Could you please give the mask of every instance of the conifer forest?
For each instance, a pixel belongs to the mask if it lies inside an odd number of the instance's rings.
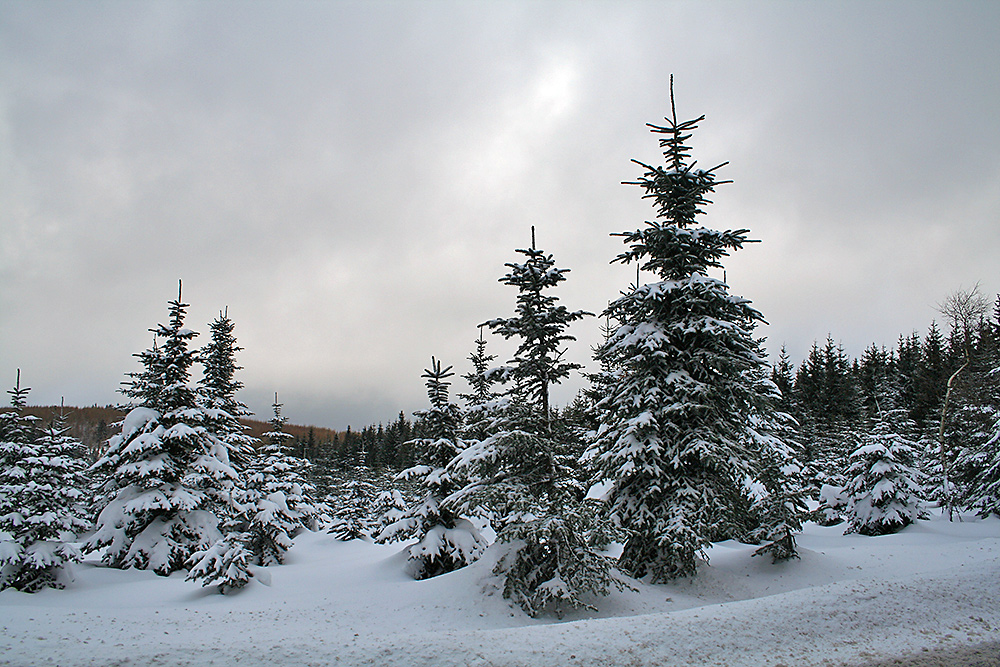
[[[469,322],[470,353],[464,360],[430,358],[418,381],[427,388],[425,408],[322,440],[288,434],[280,395],[275,394],[267,431],[258,439],[242,421],[252,415],[242,402],[237,325],[223,310],[202,335],[190,327],[181,283],[147,349],[134,354],[141,366],[121,383],[123,418],[111,425],[95,453],[68,433],[65,414],[47,421],[28,414],[30,368],[18,371],[0,422],[0,587],[28,593],[74,586],[69,566],[88,559],[108,569],[183,576],[191,586],[234,596],[281,568],[301,535],[325,533],[331,540],[398,544],[398,568],[416,581],[434,580],[488,558],[501,597],[530,617],[560,618],[579,611],[598,612],[606,596],[645,585],[697,580],[713,567],[707,551],[726,540],[752,546],[755,559],[778,567],[800,559],[799,537],[808,523],[878,539],[930,516],[1000,515],[1000,298],[960,286],[940,295],[939,316],[920,332],[903,332],[892,348],[873,345],[852,359],[837,342],[836,322],[799,365],[783,350],[770,358],[754,329],[765,318],[748,295],[733,294],[722,276],[727,258],[755,240],[750,229],[718,229],[713,225],[712,198],[724,196],[726,164],[703,168],[694,161],[704,116],[685,120],[672,108],[663,120],[647,127],[664,158],[657,165],[635,162],[636,178],[626,186],[652,206],[650,220],[608,232],[622,241],[618,256],[593,259],[636,267],[635,278],[611,304],[561,303],[559,286],[574,277],[558,260],[558,248],[531,243],[512,250],[497,279],[509,289],[511,309],[485,322]],[[565,406],[552,403],[552,388],[584,369],[564,356],[578,322],[595,317],[604,339],[593,351],[585,389]],[[517,348],[509,360],[491,353],[490,342],[503,339]]]

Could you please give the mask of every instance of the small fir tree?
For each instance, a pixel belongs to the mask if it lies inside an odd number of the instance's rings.
[[[294,456],[288,450],[288,442],[294,437],[283,430],[287,420],[281,414],[281,407],[276,394],[273,406],[272,430],[264,436],[264,445],[249,466],[246,475],[246,494],[242,503],[248,516],[249,547],[258,563],[265,566],[282,563],[294,537],[304,529],[315,530],[320,512],[313,499],[314,489],[304,478],[308,462]]]
[[[46,429],[38,431],[33,417],[23,414],[29,389],[20,387],[20,371],[11,394],[12,411],[0,414],[0,450],[3,456],[3,470],[0,477],[0,589],[9,587],[32,593],[47,587],[63,588],[72,578],[68,567],[82,557],[74,542],[77,535],[89,529],[90,523],[86,516],[83,444],[66,434],[65,420],[61,412]]]
[[[547,292],[566,279],[565,275],[569,270],[555,267],[553,256],[535,248],[535,230],[532,226],[532,244],[530,249],[520,249],[516,251],[526,257],[525,263],[506,263],[510,271],[499,281],[519,289],[514,317],[493,319],[485,324],[506,339],[519,338],[519,344],[514,357],[503,370],[513,385],[511,393],[536,406],[537,417],[547,425],[551,415],[549,394],[551,386],[561,382],[574,370],[581,368],[580,364],[563,361],[564,344],[576,338],[565,332],[569,324],[591,314],[586,311],[568,311],[565,306],[557,305],[558,298]]]
[[[978,511],[980,516],[986,517],[992,514],[1000,515],[1000,406],[995,402],[991,405],[983,405],[976,421],[983,427],[970,438],[968,449],[956,467],[969,477],[967,489],[963,498],[965,505]],[[995,396],[1000,388],[1000,365],[987,375],[995,388],[990,393]],[[1000,298],[998,298],[998,310],[1000,310]]]
[[[848,526],[845,533],[857,532],[863,535],[874,536],[896,532],[916,520],[921,514],[920,488],[917,471],[911,467],[915,443],[899,433],[887,419],[883,418],[874,424],[871,430],[862,434],[860,445],[851,455],[846,474],[849,480],[846,490]]]
[[[342,541],[371,538],[372,527],[372,508],[376,495],[375,486],[370,482],[360,479],[348,479],[337,485],[328,498],[327,504],[333,507],[332,522],[327,532]]]
[[[473,371],[462,376],[471,388],[469,393],[459,395],[460,399],[465,402],[463,419],[460,428],[461,438],[469,443],[487,438],[498,407],[499,397],[494,389],[497,378],[491,367],[491,363],[496,359],[496,355],[486,354],[487,343],[483,336],[483,326],[480,326],[475,350],[468,358],[473,367]]]
[[[448,378],[452,377],[451,367],[442,368],[442,363],[432,357],[431,369],[425,369],[422,376],[425,380],[431,409],[417,413],[419,430],[425,436],[412,442],[417,455],[418,465],[404,471],[399,476],[415,480],[424,490],[423,497],[379,533],[378,541],[391,541],[406,537],[416,537],[419,541],[408,548],[408,568],[414,578],[423,579],[453,571],[475,561],[486,547],[486,541],[470,521],[443,504],[444,499],[461,486],[462,482],[447,466],[465,447],[458,434],[462,416],[457,406],[450,402]]]
[[[218,582],[220,593],[226,594],[237,591],[245,586],[253,576],[251,567],[256,561],[250,547],[249,521],[243,503],[247,494],[245,476],[245,468],[254,455],[257,439],[249,435],[240,419],[253,414],[235,396],[244,385],[234,377],[237,371],[242,368],[235,363],[235,353],[243,349],[237,346],[234,334],[234,324],[225,309],[210,325],[211,341],[198,352],[204,370],[198,387],[199,397],[208,417],[208,424],[225,448],[238,476],[215,497],[215,510],[220,519],[222,538],[206,549],[199,550],[191,556],[188,580],[201,580],[205,586]]]
[[[254,576],[253,567],[254,554],[248,547],[250,537],[248,532],[230,529],[222,539],[218,540],[209,547],[194,554],[191,559],[191,568],[186,580],[201,580],[204,586],[218,584],[219,592],[223,594],[231,594],[244,588]]]
[[[802,531],[802,521],[807,515],[806,495],[802,483],[802,471],[793,443],[793,422],[788,415],[779,413],[768,420],[755,415],[751,418],[752,449],[757,452],[758,479],[763,487],[763,496],[757,500],[753,510],[757,515],[759,524],[750,534],[755,543],[764,543],[753,555],[769,554],[775,563],[799,557],[796,548],[795,535]]]
[[[0,412],[0,522],[1,530],[7,534],[6,539],[12,539],[14,534],[8,531],[23,520],[17,501],[17,492],[28,480],[28,472],[23,463],[27,451],[31,449],[38,431],[37,418],[24,412],[27,396],[30,388],[20,388],[20,371],[18,368],[16,384],[13,391],[8,391],[11,396],[11,410]]]

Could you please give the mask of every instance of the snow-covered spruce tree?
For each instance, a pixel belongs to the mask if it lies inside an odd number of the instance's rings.
[[[25,520],[24,509],[22,505],[22,491],[29,480],[25,459],[36,454],[35,441],[38,434],[37,418],[24,412],[30,388],[20,386],[20,369],[18,369],[16,382],[13,390],[8,392],[11,396],[11,410],[0,412],[0,589],[13,585],[12,579],[20,569],[23,559],[23,543],[18,538]]]
[[[716,169],[700,170],[689,159],[688,138],[703,118],[677,123],[672,96],[672,115],[664,126],[649,125],[660,138],[667,165],[655,167],[636,162],[646,171],[636,183],[654,203],[658,217],[640,229],[619,234],[629,246],[615,261],[638,262],[641,269],[656,274],[658,281],[638,287],[610,304],[606,313],[619,326],[596,356],[616,369],[615,382],[601,403],[602,423],[588,457],[612,486],[607,496],[614,521],[631,532],[618,563],[636,578],[649,574],[655,583],[696,573],[697,559],[715,535],[738,534],[732,503],[743,501],[742,480],[754,476],[749,417],[756,411],[766,414],[769,396],[763,396],[757,377],[766,363],[752,332],[761,315],[744,299],[730,294],[726,283],[707,274],[710,269],[723,267],[719,260],[748,243],[747,230],[718,231],[699,226],[697,220],[716,184]]]
[[[532,617],[549,610],[559,615],[566,609],[593,608],[587,598],[608,593],[611,586],[623,586],[612,574],[610,561],[587,542],[588,529],[582,503],[585,489],[573,475],[582,448],[572,433],[555,420],[549,401],[549,388],[580,366],[563,360],[564,343],[574,338],[565,333],[570,324],[588,314],[583,311],[569,311],[547,292],[565,279],[566,269],[557,269],[551,256],[536,248],[532,237],[532,248],[516,251],[525,256],[525,263],[508,263],[509,272],[500,281],[519,289],[514,317],[489,321],[486,325],[503,336],[520,341],[514,357],[502,371],[510,383],[506,406],[497,412],[489,436],[463,450],[447,468],[467,478],[469,482],[444,502],[468,513],[488,514],[501,551],[494,572],[503,577],[505,595]]]
[[[198,389],[204,405],[208,409],[213,430],[217,436],[227,447],[232,461],[242,467],[253,453],[258,440],[247,433],[247,428],[240,420],[253,414],[236,396],[244,384],[235,378],[236,371],[243,369],[235,363],[235,354],[243,349],[237,345],[233,332],[235,326],[226,309],[210,324],[211,340],[198,352],[203,369]]]
[[[462,376],[469,385],[470,392],[458,396],[464,403],[463,417],[459,432],[461,438],[467,442],[480,441],[489,435],[493,416],[498,407],[498,396],[493,388],[496,382],[496,375],[490,367],[491,363],[496,359],[496,355],[487,354],[486,349],[487,343],[483,335],[484,324],[479,327],[480,334],[475,343],[477,349],[467,357],[474,367],[472,371]]]
[[[25,482],[13,494],[19,509],[20,523],[0,521],[1,530],[12,529],[14,541],[19,547],[17,560],[4,563],[0,577],[0,587],[10,586],[25,592],[35,592],[45,587],[62,588],[73,579],[68,566],[80,560],[81,554],[74,542],[77,536],[91,529],[87,504],[88,498],[84,444],[69,435],[64,416],[59,412],[48,426],[39,433],[32,446],[24,449],[19,467],[26,472]]]
[[[246,585],[252,577],[251,567],[255,561],[249,546],[249,521],[244,504],[246,497],[245,469],[255,453],[256,438],[250,436],[240,419],[253,414],[235,396],[244,385],[235,378],[236,371],[242,368],[236,364],[235,353],[243,349],[236,345],[233,321],[229,318],[227,308],[210,324],[211,340],[198,353],[204,370],[198,388],[200,400],[208,415],[208,423],[218,438],[227,448],[229,457],[239,476],[215,500],[215,510],[219,519],[222,538],[206,549],[193,554],[189,562],[191,568],[188,579],[195,580],[200,579],[205,586],[218,582],[220,591],[225,594],[239,589]]]
[[[11,396],[11,409],[0,413],[0,532],[0,539],[5,540],[13,539],[13,533],[9,531],[22,520],[17,492],[27,481],[27,470],[22,464],[27,452],[31,451],[38,432],[37,418],[24,412],[29,389],[20,387],[20,369],[18,369],[16,382],[13,391],[8,391]],[[0,554],[0,558],[5,558],[6,551]]]
[[[191,566],[187,578],[189,580],[201,580],[204,586],[218,583],[219,593],[226,594],[238,591],[248,584],[253,575],[253,554],[248,547],[249,533],[231,529],[220,539],[207,548],[195,553],[190,560]]]
[[[246,475],[246,494],[243,503],[249,519],[249,547],[257,563],[264,566],[282,563],[294,537],[304,529],[316,530],[319,511],[313,498],[314,488],[304,479],[308,462],[292,455],[288,450],[288,441],[294,437],[283,430],[287,419],[281,415],[281,406],[276,393],[273,407],[272,430],[264,435],[264,444],[249,465]]]
[[[416,480],[424,490],[423,496],[396,521],[386,526],[378,535],[378,541],[391,541],[406,537],[416,537],[419,541],[408,548],[408,570],[415,579],[423,579],[454,571],[476,560],[486,548],[487,543],[470,521],[442,504],[443,499],[461,487],[461,482],[447,466],[465,446],[458,434],[461,418],[459,408],[450,402],[448,378],[452,377],[451,366],[443,368],[441,362],[432,357],[432,365],[422,375],[425,380],[431,409],[417,413],[419,430],[424,436],[412,442],[418,464],[402,472],[399,476]]]
[[[794,423],[791,417],[784,413],[775,413],[768,417],[755,413],[750,416],[751,446],[756,455],[757,480],[763,488],[763,494],[757,498],[751,510],[756,516],[758,525],[749,535],[753,542],[764,543],[753,555],[771,555],[773,563],[799,557],[796,548],[795,535],[802,531],[802,523],[807,514],[806,496],[802,482],[802,468],[798,461],[796,446],[793,439]]]
[[[196,390],[188,384],[195,353],[188,346],[197,333],[183,326],[187,305],[181,301],[180,289],[176,300],[169,302],[170,323],[151,330],[162,343],[138,356],[145,370],[136,374],[123,392],[133,399],[133,408],[123,420],[120,433],[110,439],[105,453],[93,467],[104,479],[99,488],[103,495],[96,530],[85,545],[90,551],[106,546],[101,559],[111,567],[149,569],[163,576],[186,567],[192,555],[213,545],[221,536],[213,509],[230,491],[238,475],[229,462],[227,446],[212,431],[211,416],[199,402]]]
[[[569,269],[556,268],[553,256],[535,248],[535,230],[532,226],[532,248],[515,250],[526,258],[523,263],[506,263],[510,271],[499,281],[518,289],[517,303],[514,317],[498,318],[485,323],[488,327],[506,339],[519,339],[519,344],[514,356],[502,370],[513,383],[510,394],[526,399],[535,408],[531,411],[540,421],[539,427],[547,433],[551,414],[549,394],[551,385],[559,383],[580,368],[580,364],[563,361],[564,344],[576,338],[565,332],[569,324],[591,314],[586,311],[568,311],[565,306],[557,305],[558,298],[547,292],[566,279]]]
[[[978,466],[980,471],[973,481],[964,502],[970,507],[977,510],[980,516],[985,518],[992,514],[1000,516],[1000,409],[993,414],[992,434],[980,449],[981,464]]]
[[[846,474],[849,480],[846,489],[848,527],[845,532],[873,536],[894,533],[916,520],[921,514],[920,488],[917,471],[911,467],[914,456],[914,443],[906,437],[885,417],[881,417],[869,431],[861,433],[859,446],[851,455]]]
[[[59,415],[46,429],[38,429],[36,418],[24,413],[29,389],[20,387],[20,373],[18,369],[16,385],[10,393],[12,410],[0,414],[0,589],[12,587],[24,592],[35,592],[46,587],[63,588],[72,578],[67,566],[80,560],[80,552],[72,542],[78,534],[91,528],[86,516],[83,444],[66,435],[65,421]]]
[[[331,524],[327,532],[342,541],[370,538],[373,526],[372,513],[377,494],[375,485],[363,479],[347,479],[333,487],[326,503],[332,508]]]

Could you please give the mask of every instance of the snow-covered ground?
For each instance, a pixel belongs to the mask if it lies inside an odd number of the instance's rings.
[[[0,665],[340,665],[459,666],[654,665],[799,666],[873,663],[899,655],[986,644],[985,653],[999,661],[1000,623],[1000,521],[965,518],[965,522],[921,521],[898,534],[873,538],[842,534],[843,528],[809,525],[800,539],[802,560],[777,565],[751,555],[754,548],[730,541],[715,545],[697,578],[668,585],[645,585],[596,600],[599,613],[581,613],[562,619],[531,619],[509,605],[494,587],[489,558],[461,571],[419,583],[405,576],[400,545],[381,546],[359,541],[344,543],[322,533],[300,535],[286,565],[269,568],[270,586],[254,581],[238,595],[224,596],[185,580],[182,573],[164,579],[148,572],[111,570],[89,561],[75,567],[76,581],[69,589],[28,595],[8,589],[0,594]]]

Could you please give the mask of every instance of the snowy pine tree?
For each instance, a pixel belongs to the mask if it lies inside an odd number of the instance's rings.
[[[86,516],[83,444],[66,434],[65,422],[61,414],[44,430],[36,432],[34,419],[23,414],[28,389],[20,387],[20,372],[12,394],[12,411],[0,415],[0,439],[3,456],[4,471],[0,479],[0,588],[12,587],[25,592],[35,592],[46,587],[63,588],[72,578],[67,567],[82,557],[74,542],[77,535],[89,529],[90,523]]]
[[[469,481],[445,501],[465,512],[489,514],[501,553],[494,571],[504,579],[504,595],[533,617],[548,610],[560,615],[566,609],[593,608],[588,599],[623,585],[612,573],[610,563],[587,539],[590,532],[582,502],[586,489],[574,475],[582,448],[576,433],[558,422],[549,400],[549,389],[580,366],[563,360],[565,342],[574,338],[566,333],[569,324],[589,314],[583,311],[569,311],[548,291],[563,281],[568,270],[557,268],[551,255],[535,248],[533,229],[532,248],[516,251],[526,257],[525,263],[508,263],[509,272],[500,281],[519,289],[514,317],[489,321],[487,325],[506,338],[518,338],[519,345],[513,359],[498,372],[511,384],[505,405],[495,410],[485,438],[468,446],[447,468]]]
[[[346,541],[371,538],[372,527],[372,510],[376,497],[375,485],[361,479],[348,479],[335,486],[328,498],[327,504],[333,508],[332,520],[327,532],[340,540]]]
[[[229,494],[238,476],[228,458],[228,446],[213,433],[211,416],[201,404],[189,381],[195,354],[188,346],[197,333],[183,326],[188,305],[181,301],[180,288],[177,300],[169,302],[170,323],[151,330],[163,342],[139,356],[145,370],[131,376],[135,379],[124,392],[134,400],[133,407],[121,424],[121,432],[109,440],[108,449],[94,466],[105,479],[99,487],[104,497],[95,532],[85,544],[90,551],[106,546],[101,559],[112,567],[150,569],[162,576],[186,568],[192,555],[208,547],[221,537],[213,508]]]
[[[38,432],[37,418],[25,413],[27,395],[31,388],[20,388],[20,371],[18,368],[16,384],[11,394],[11,410],[0,412],[0,540],[4,545],[0,551],[0,563],[5,563],[12,559],[21,557],[15,552],[21,548],[13,542],[17,527],[23,522],[18,495],[19,491],[28,481],[28,471],[24,464],[25,457],[33,452],[33,444]]]
[[[453,376],[450,366],[442,369],[441,362],[432,357],[431,368],[424,371],[431,409],[418,413],[418,429],[425,436],[412,442],[415,449],[418,465],[402,472],[401,477],[415,479],[424,489],[424,496],[396,520],[379,532],[378,541],[398,540],[402,537],[416,537],[419,541],[408,548],[409,572],[417,579],[424,579],[456,570],[476,560],[487,546],[484,539],[470,521],[442,503],[445,498],[460,487],[462,482],[447,466],[465,446],[458,434],[461,418],[459,408],[450,402],[448,378]]]
[[[258,440],[247,433],[247,427],[240,422],[241,418],[250,417],[253,413],[235,397],[244,384],[235,378],[236,371],[242,368],[236,364],[235,354],[243,349],[237,346],[234,334],[234,322],[229,318],[227,309],[210,324],[211,340],[198,354],[203,367],[203,374],[199,384],[199,392],[210,415],[212,429],[219,439],[228,447],[231,461],[244,465],[253,452]]]
[[[990,438],[983,444],[980,450],[981,462],[980,471],[973,481],[967,495],[966,502],[968,506],[976,509],[983,518],[987,517],[992,514],[1000,516],[1000,411],[995,411],[993,418],[992,433]]]
[[[761,316],[746,300],[729,294],[727,284],[708,275],[709,270],[721,268],[721,259],[749,242],[746,230],[719,232],[696,224],[717,182],[715,173],[718,167],[702,171],[689,162],[688,138],[703,118],[677,123],[672,98],[672,116],[665,126],[650,125],[651,131],[659,135],[667,165],[655,167],[639,163],[646,171],[637,182],[654,202],[658,218],[638,230],[618,234],[630,248],[615,261],[638,262],[641,269],[656,274],[658,281],[640,286],[611,303],[605,314],[620,325],[598,352],[598,359],[616,369],[615,383],[601,404],[602,424],[588,456],[612,485],[608,498],[613,519],[631,533],[618,564],[636,577],[649,574],[656,582],[696,573],[697,558],[715,536],[738,532],[730,501],[742,496],[742,481],[753,473],[748,426],[750,414],[768,402],[755,379],[765,362],[751,331]]]
[[[479,329],[480,334],[476,342],[476,349],[468,358],[473,367],[473,371],[462,376],[469,385],[470,392],[458,396],[465,404],[463,418],[460,428],[460,437],[468,442],[481,440],[488,436],[498,405],[499,397],[493,389],[496,382],[496,375],[490,366],[497,356],[486,353],[487,343],[483,336],[483,325]]]
[[[249,462],[255,455],[256,438],[250,436],[240,419],[253,414],[235,396],[244,385],[234,377],[236,372],[242,368],[235,363],[235,354],[242,349],[236,345],[233,321],[229,318],[227,309],[210,324],[211,340],[198,354],[204,370],[198,388],[200,400],[207,413],[211,429],[228,450],[228,455],[238,475],[215,500],[215,510],[219,518],[222,538],[207,548],[195,552],[190,559],[189,580],[202,580],[203,586],[218,582],[220,591],[224,594],[236,591],[245,586],[253,576],[251,567],[256,561],[250,546],[249,520],[244,505],[247,496],[245,470]]]
[[[236,511],[227,521],[225,535],[193,554],[190,560],[191,569],[187,579],[200,579],[205,586],[216,583],[223,594],[239,590],[255,575],[255,566],[269,566],[283,563],[287,552],[293,544],[293,538],[304,529],[316,530],[319,509],[313,498],[314,489],[305,479],[304,474],[308,463],[288,453],[287,441],[293,437],[284,431],[286,420],[281,414],[281,407],[276,394],[273,406],[272,430],[264,435],[264,444],[259,451],[250,455],[242,488],[237,489],[233,504]]]
[[[569,324],[591,314],[585,311],[568,311],[565,306],[557,305],[558,298],[547,292],[566,279],[569,269],[556,268],[553,256],[535,248],[535,230],[532,226],[532,244],[530,249],[516,250],[526,258],[523,263],[506,263],[510,271],[499,281],[518,289],[517,303],[514,317],[493,319],[485,324],[506,339],[519,339],[519,344],[514,356],[502,370],[513,385],[510,393],[534,406],[535,417],[540,419],[546,431],[551,417],[549,393],[552,385],[559,383],[573,371],[581,368],[580,364],[563,361],[564,343],[576,339],[565,332]]]
[[[204,586],[218,584],[219,592],[226,594],[235,592],[246,586],[254,575],[253,568],[254,553],[248,548],[249,534],[244,531],[231,529],[220,539],[207,548],[193,554],[191,558],[191,568],[187,576],[187,580],[201,580]]]
[[[38,590],[45,586],[61,588],[72,579],[67,567],[81,558],[80,550],[74,543],[77,537],[93,527],[88,515],[88,481],[86,475],[85,447],[79,440],[69,435],[64,415],[60,412],[35,440],[35,453],[24,458],[22,464],[28,475],[28,483],[22,488],[18,502],[25,520],[15,538],[23,547],[20,568],[9,583],[20,590],[30,592]]]
[[[848,526],[845,533],[855,532],[870,536],[881,535],[896,532],[914,521],[921,514],[920,487],[917,472],[911,466],[915,454],[913,442],[904,436],[884,417],[874,424],[871,430],[862,434],[859,447],[852,453],[846,474],[849,480],[846,490]]]
[[[791,437],[794,426],[790,416],[778,413],[769,419],[756,414],[750,420],[752,443],[752,451],[756,452],[757,477],[763,488],[763,496],[757,500],[753,509],[759,517],[757,526],[750,535],[754,542],[765,542],[753,555],[770,554],[774,563],[798,557],[794,535],[802,531],[802,523],[807,514],[806,496],[802,483],[802,471]]]
[[[248,548],[253,552],[256,563],[264,566],[282,563],[295,535],[305,529],[316,530],[319,511],[313,498],[314,488],[304,479],[308,462],[292,455],[288,450],[288,441],[294,437],[283,430],[287,420],[281,414],[281,407],[276,394],[273,406],[272,430],[264,436],[264,444],[249,465],[246,476],[246,494],[242,504],[249,520],[248,530],[249,536]]]

